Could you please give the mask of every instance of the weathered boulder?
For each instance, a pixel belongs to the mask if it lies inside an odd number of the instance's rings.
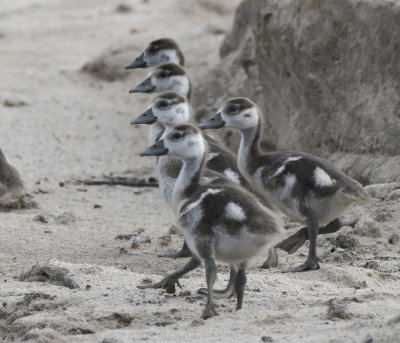
[[[234,24],[220,48],[221,62],[198,83],[194,103],[199,121],[204,119],[227,98],[233,96],[245,96],[254,100],[264,112],[263,148],[269,149],[306,151],[332,160],[346,172],[365,183],[390,182],[400,179],[400,2],[388,0],[244,0],[237,9]],[[223,138],[234,147],[238,140],[237,134],[224,130]]]

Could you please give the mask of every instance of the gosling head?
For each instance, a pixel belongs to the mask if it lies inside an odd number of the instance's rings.
[[[200,158],[205,154],[206,148],[205,142],[199,129],[192,125],[188,124],[184,124],[171,127],[166,129],[159,141],[147,149],[141,152],[139,156],[159,156],[168,154],[183,160],[190,160]]]
[[[157,121],[165,126],[171,126],[188,123],[190,120],[191,115],[190,110],[191,112],[190,106],[185,98],[176,92],[164,92],[155,98],[147,110],[142,115],[131,121],[131,124],[152,124]]]
[[[152,72],[149,75],[145,80],[134,88],[130,89],[129,93],[135,93],[140,92],[151,93],[155,92],[160,93],[166,91],[174,91],[180,94],[189,99],[191,91],[191,86],[190,82],[189,77],[185,71],[182,67],[176,64],[172,63],[164,63],[159,66]]]
[[[125,69],[146,68],[153,67],[165,62],[170,62],[184,66],[184,58],[182,52],[179,47],[175,40],[168,38],[162,38],[151,42],[135,60],[125,66]]]
[[[259,110],[256,104],[249,99],[243,97],[233,98],[223,103],[217,113],[209,120],[201,124],[199,128],[203,129],[227,127],[235,128],[239,130],[243,130],[249,128],[257,126],[259,122]]]

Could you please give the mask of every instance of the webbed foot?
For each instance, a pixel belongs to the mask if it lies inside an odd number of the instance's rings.
[[[228,288],[221,290],[214,289],[213,292],[213,297],[217,299],[228,298],[229,298],[235,295],[235,291],[232,286],[231,288]],[[207,288],[201,288],[196,292],[198,293],[206,295],[208,294],[208,292]]]
[[[273,267],[277,267],[278,265],[278,256],[277,252],[275,248],[273,248],[269,250],[269,255],[268,257],[260,267],[260,268],[264,269],[268,269]]]
[[[292,269],[291,268],[291,272],[301,272],[309,270],[315,270],[320,269],[320,267],[317,259],[309,259],[311,258],[307,259],[305,263],[299,266]]]
[[[204,310],[201,316],[202,319],[208,319],[215,316],[219,315],[216,309],[214,304],[210,304],[212,305],[207,305]]]
[[[180,288],[182,288],[179,279],[169,276],[166,277],[160,281],[152,284],[138,285],[137,288],[142,289],[146,289],[150,288],[155,289],[163,289],[168,293],[170,294],[175,293],[176,289],[175,285],[179,287]]]

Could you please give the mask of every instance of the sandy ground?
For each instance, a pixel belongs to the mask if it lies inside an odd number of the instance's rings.
[[[70,1],[50,0],[2,2],[0,10],[0,62],[2,69],[0,84],[0,146],[24,179],[28,190],[39,204],[40,208],[0,213],[0,341],[62,342],[163,342],[174,341],[199,342],[400,342],[400,270],[398,229],[400,222],[400,184],[372,185],[368,190],[381,201],[364,206],[354,207],[344,218],[345,226],[338,234],[319,238],[319,252],[323,262],[320,270],[301,274],[282,273],[305,260],[306,246],[293,255],[280,253],[280,267],[270,270],[259,269],[263,257],[257,258],[249,270],[243,311],[234,312],[235,299],[218,300],[220,316],[205,321],[199,318],[206,299],[195,291],[204,285],[204,271],[200,268],[181,280],[183,289],[171,296],[154,290],[142,291],[134,287],[147,279],[157,281],[168,272],[182,266],[185,261],[159,258],[156,253],[180,247],[183,238],[176,232],[174,217],[155,189],[135,189],[123,187],[90,187],[77,184],[75,180],[112,174],[145,178],[153,176],[152,160],[137,157],[137,153],[147,145],[147,129],[129,127],[130,120],[142,112],[152,97],[147,95],[128,95],[128,89],[143,79],[147,71],[130,71],[125,79],[112,82],[103,81],[81,72],[81,67],[111,46],[133,44],[132,59],[150,40],[165,36],[174,37],[179,41],[187,59],[187,67],[194,80],[217,61],[219,46],[223,37],[218,31],[229,29],[233,19],[233,10],[238,1],[194,1],[174,0],[126,1],[132,11],[117,11],[118,2],[102,0]],[[216,287],[223,287],[230,275],[226,266],[220,266]],[[33,219],[41,214],[53,215],[48,224]],[[5,100],[25,102],[25,106],[2,106]],[[130,240],[117,239],[118,235],[135,235]],[[287,227],[296,228],[297,224],[288,222]],[[36,264],[36,268],[28,278],[27,274]]]

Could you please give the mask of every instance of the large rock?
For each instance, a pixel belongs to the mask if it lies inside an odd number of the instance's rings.
[[[365,183],[386,182],[400,180],[400,7],[399,1],[379,0],[328,0],[245,0],[238,8],[233,26],[220,48],[221,63],[199,83],[194,102],[199,120],[204,119],[227,98],[233,96],[246,96],[254,100],[263,109],[265,122],[263,148],[270,149],[307,151],[333,160],[346,172]],[[226,130],[223,138],[234,146],[237,142],[237,135]]]

